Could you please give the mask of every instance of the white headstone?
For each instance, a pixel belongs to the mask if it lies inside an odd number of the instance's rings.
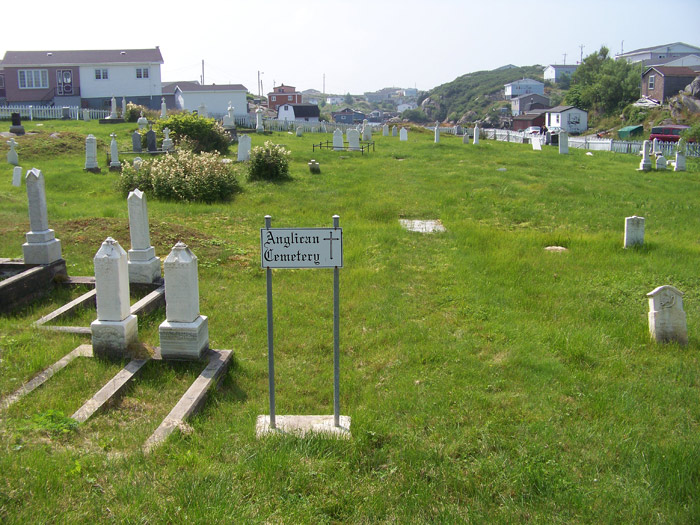
[[[30,230],[26,235],[27,242],[22,245],[25,264],[49,264],[61,259],[61,245],[59,240],[55,238],[54,230],[48,228],[48,222],[44,177],[40,170],[33,168],[27,172],[26,179],[30,225]]]
[[[7,162],[12,165],[19,165],[18,159],[18,155],[15,149],[17,142],[12,138],[6,142],[11,147],[7,154]]]
[[[656,160],[656,169],[659,170],[666,170],[667,168],[667,162],[664,156],[661,153],[657,155]]]
[[[625,218],[624,241],[624,248],[629,248],[638,245],[643,245],[644,241],[645,221],[644,217],[633,216]]]
[[[393,125],[392,128],[392,136],[396,137],[398,134],[397,128],[396,125]]]
[[[128,267],[129,283],[151,283],[160,279],[160,260],[155,257],[155,251],[150,241],[150,237],[146,195],[138,189],[133,190],[127,197],[131,243],[131,248],[128,253]]]
[[[439,143],[440,141],[440,135],[439,122],[436,121],[435,123],[434,134],[434,143]]]
[[[207,108],[205,104],[203,103],[201,103],[198,109],[198,112],[199,116],[206,118],[208,116],[207,113]]]
[[[541,144],[540,137],[536,137],[534,136],[530,138],[533,150],[537,151],[541,151],[542,149]]]
[[[19,166],[15,166],[13,170],[13,176],[12,185],[16,187],[21,187],[22,168]]]
[[[200,315],[199,308],[198,267],[197,258],[184,243],[178,241],[164,262],[166,309],[166,319],[159,328],[161,355],[164,359],[200,359],[204,351],[208,349],[208,318]]]
[[[469,135],[465,128],[465,131],[463,135],[463,144],[469,144]]]
[[[473,144],[475,145],[479,144],[479,137],[480,131],[477,123],[474,128],[474,135]]]
[[[368,142],[372,141],[372,132],[371,127],[367,119],[366,118],[363,122],[362,133],[362,140]]]
[[[89,108],[83,108],[82,113],[82,117],[83,121],[90,121],[90,112]]]
[[[674,167],[674,171],[686,171],[686,158],[685,153],[680,150],[676,152],[676,155]]]
[[[111,99],[111,110],[109,118],[114,119],[118,118],[117,111],[117,105],[116,98],[113,96]]]
[[[341,130],[337,128],[336,129],[333,134],[333,147],[334,151],[339,151],[344,150],[344,145],[343,134]]]
[[[683,309],[682,293],[673,286],[667,285],[659,287],[647,294],[649,301],[649,311],[648,316],[650,335],[658,342],[677,342],[683,345],[688,343],[686,320],[686,315]]]
[[[126,355],[129,346],[137,341],[137,332],[138,328],[137,317],[131,314],[128,274],[127,254],[114,238],[108,237],[102,244],[94,258],[95,283],[97,310],[97,319],[91,325],[93,351],[95,355],[107,357],[121,357]]]
[[[238,145],[238,150],[237,161],[247,161],[250,159],[251,141],[251,137],[244,134],[239,138]]]
[[[264,132],[263,121],[262,117],[263,111],[260,107],[255,111],[256,115],[256,133],[262,133]]]
[[[559,134],[559,142],[558,146],[559,150],[559,154],[568,154],[569,150],[568,143],[568,133],[565,131],[561,131]]]
[[[122,100],[121,104],[122,106],[122,118],[125,119],[126,119],[127,111],[127,103],[125,97],[123,97]]]
[[[143,163],[143,159],[140,157],[135,157],[133,160],[133,165],[134,169],[138,172],[141,168]]]
[[[89,171],[93,171],[99,169],[99,166],[97,158],[97,140],[95,136],[90,133],[86,138],[86,152],[85,165],[84,169]]]
[[[360,151],[361,147],[360,146],[360,132],[355,129],[348,129],[346,133],[347,137],[348,145],[348,151]]]
[[[389,136],[389,128],[388,124],[384,124],[382,127],[383,136]]]
[[[118,146],[116,140],[116,132],[109,135],[112,138],[110,146],[111,161],[110,162],[110,169],[121,169],[121,164],[118,157]]]
[[[162,97],[161,102],[161,111],[160,118],[163,119],[167,118],[167,107],[166,102],[164,97]]]
[[[148,125],[148,120],[144,116],[143,111],[140,111],[140,116],[137,121],[138,126],[139,130],[147,129]]]
[[[303,128],[302,126],[298,126],[296,129],[296,136],[298,137],[302,137],[303,135]]]
[[[659,142],[657,138],[653,139],[653,143],[652,155],[657,155],[661,153],[661,150],[659,146]]]
[[[406,128],[401,128],[400,133],[400,141],[407,141],[408,139],[408,133]]]
[[[169,136],[170,132],[170,129],[166,127],[163,130],[164,137],[162,145],[162,150],[165,151],[172,151],[174,147],[172,139],[171,140]]]
[[[644,140],[642,147],[642,152],[641,150],[642,157],[638,171],[651,171],[652,165],[650,158],[649,149],[650,145],[650,141]]]
[[[223,118],[222,124],[224,128],[235,128],[234,109],[232,105],[232,101],[230,101],[227,110],[227,114]]]

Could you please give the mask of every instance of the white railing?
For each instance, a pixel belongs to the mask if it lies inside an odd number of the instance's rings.
[[[22,120],[60,120],[64,117],[63,107],[51,106],[35,106],[31,105],[23,106],[15,105],[13,106],[0,106],[0,119],[9,119],[12,113],[19,113]],[[109,117],[110,110],[88,108],[90,119],[97,119]],[[76,106],[72,106],[68,108],[68,114],[71,120],[78,120],[83,118],[83,109]]]
[[[308,122],[268,119],[263,119],[263,128],[268,131],[288,131],[293,132],[300,126],[303,132],[308,133],[333,133],[337,128],[344,132],[348,129],[356,129],[358,125],[353,125],[331,122]],[[250,127],[255,127],[254,122]],[[375,127],[372,132],[376,132]]]

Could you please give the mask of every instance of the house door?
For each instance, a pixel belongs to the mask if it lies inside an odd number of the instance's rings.
[[[57,70],[56,74],[57,76],[57,95],[73,95],[73,74],[72,70],[68,69],[63,69],[61,70]]]

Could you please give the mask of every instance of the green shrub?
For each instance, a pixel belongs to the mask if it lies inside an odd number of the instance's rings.
[[[216,153],[197,153],[182,149],[173,154],[166,154],[151,161],[144,161],[138,170],[126,163],[117,182],[118,189],[125,195],[136,187],[156,198],[170,200],[211,202],[228,200],[241,189],[235,175],[233,165],[222,163],[221,157]]]
[[[171,137],[177,145],[186,137],[192,145],[192,149],[196,152],[217,152],[224,154],[228,152],[230,139],[220,124],[213,119],[202,117],[198,115],[186,112],[169,115],[168,119],[159,120],[156,124],[157,129],[162,132],[165,127],[169,128],[172,134]]]
[[[156,120],[159,116],[159,112],[148,108],[144,106],[139,105],[129,102],[126,107],[126,114],[123,118],[128,122],[136,122],[140,116],[142,111],[144,116],[145,117],[150,120]]]
[[[700,143],[700,123],[696,123],[686,130],[682,132],[682,136],[686,141],[693,140],[696,142]]]
[[[257,180],[277,180],[284,179],[289,177],[289,159],[291,152],[285,149],[283,146],[275,144],[270,141],[266,141],[263,146],[256,146],[251,149],[250,160],[248,171],[248,180],[252,181]]]

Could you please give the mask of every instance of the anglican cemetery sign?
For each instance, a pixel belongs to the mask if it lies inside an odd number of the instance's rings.
[[[334,268],[343,266],[343,257],[342,228],[303,228],[285,229],[279,228],[261,229],[261,263],[263,268]]]

